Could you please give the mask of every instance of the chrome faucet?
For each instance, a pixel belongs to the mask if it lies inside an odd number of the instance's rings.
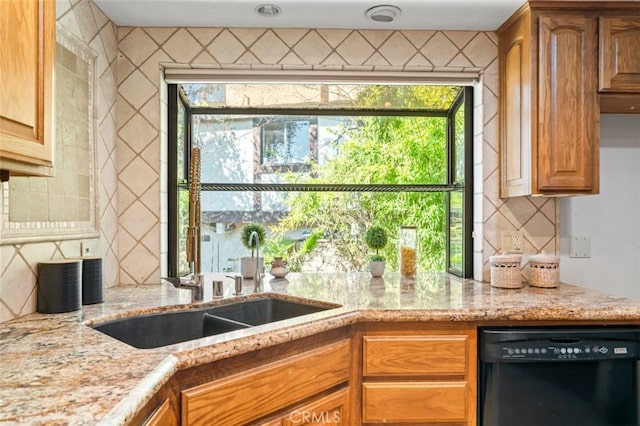
[[[192,302],[198,301],[202,301],[204,298],[204,275],[200,273],[201,274],[192,274],[186,277],[161,277],[161,279],[166,281],[172,284],[175,288],[182,289],[187,289],[191,290],[191,298]]]
[[[254,292],[262,292],[262,279],[263,277],[260,266],[259,246],[260,246],[259,236],[257,232],[253,230],[249,237],[249,245],[253,245],[253,241],[255,236],[256,254],[256,267],[253,278],[254,286]]]
[[[204,276],[201,272],[201,245],[200,240],[201,236],[200,227],[201,214],[200,199],[200,148],[194,147],[191,152],[190,171],[189,202],[189,211],[186,248],[186,253],[192,274],[187,277],[160,277],[177,288],[190,289],[192,294],[192,301],[203,301]]]

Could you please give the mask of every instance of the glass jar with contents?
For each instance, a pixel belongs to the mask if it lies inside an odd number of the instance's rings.
[[[399,237],[400,256],[399,263],[401,276],[407,278],[411,278],[415,277],[417,268],[417,228],[413,226],[400,226]]]

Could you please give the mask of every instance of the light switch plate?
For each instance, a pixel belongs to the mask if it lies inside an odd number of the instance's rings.
[[[523,233],[520,231],[502,231],[502,241],[501,252],[508,253],[523,253],[523,244],[524,242],[523,237]]]
[[[591,258],[591,237],[583,235],[581,236],[572,236],[570,246],[570,258]]]

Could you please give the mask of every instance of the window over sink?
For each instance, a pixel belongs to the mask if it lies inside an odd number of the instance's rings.
[[[201,149],[201,186],[202,272],[230,272],[239,269],[239,257],[247,255],[238,235],[246,223],[262,223],[268,230],[268,241],[262,249],[266,259],[286,245],[292,260],[290,267],[293,271],[356,271],[365,269],[371,254],[362,240],[366,229],[372,225],[381,225],[389,232],[390,242],[381,254],[386,257],[389,271],[398,270],[397,232],[402,224],[418,227],[418,271],[446,271],[469,278],[472,272],[472,86],[409,83],[398,80],[361,82],[309,81],[284,83],[258,80],[251,82],[187,82],[169,85],[169,273],[173,276],[189,272],[186,257],[186,231],[188,214],[189,154],[193,146]]]

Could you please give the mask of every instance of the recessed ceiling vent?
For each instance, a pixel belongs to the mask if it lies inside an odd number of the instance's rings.
[[[379,5],[371,8],[367,10],[365,14],[366,18],[370,20],[375,22],[388,23],[393,22],[396,18],[400,16],[401,10],[399,7],[391,5]]]
[[[274,17],[279,15],[282,11],[282,10],[279,6],[272,4],[259,4],[255,9],[256,13],[261,16],[264,17]]]

